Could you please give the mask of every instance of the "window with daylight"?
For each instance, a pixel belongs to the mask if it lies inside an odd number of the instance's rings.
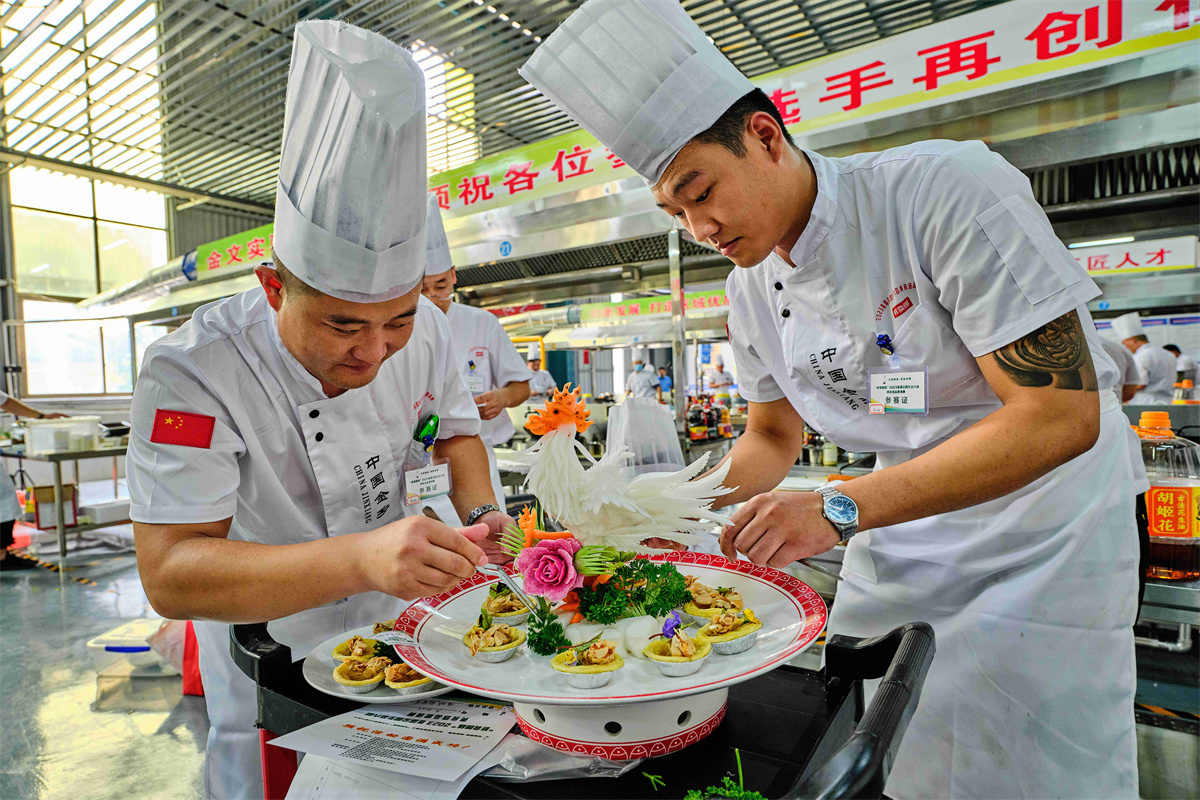
[[[424,72],[426,82],[428,169],[430,176],[477,160],[480,154],[479,139],[475,132],[475,101],[474,76],[457,67],[436,52],[435,48],[418,41],[411,54]]]
[[[39,295],[73,299],[85,298],[138,278],[167,262],[166,208],[164,195],[109,183],[31,168],[17,168],[8,173],[12,204],[16,289],[21,295]]]
[[[60,395],[94,395],[110,393],[130,393],[133,387],[133,365],[129,337],[128,321],[124,318],[83,318],[71,304],[26,299],[22,305],[24,323],[19,341],[24,341],[27,393],[31,396]]]

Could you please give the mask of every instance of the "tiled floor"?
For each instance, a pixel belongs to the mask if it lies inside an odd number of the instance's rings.
[[[174,800],[202,797],[203,750],[208,726],[203,698],[181,696],[181,678],[98,678],[85,642],[131,619],[153,615],[143,593],[133,556],[125,555],[57,573],[44,568],[0,573],[0,642],[5,658],[0,674],[0,799],[13,800],[164,798]],[[72,577],[85,577],[95,584],[76,583]]]

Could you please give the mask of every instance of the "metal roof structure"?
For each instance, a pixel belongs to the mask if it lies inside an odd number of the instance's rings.
[[[517,68],[580,0],[67,0],[0,1],[0,68],[2,72],[3,156],[11,163],[24,156],[32,163],[66,163],[268,207],[273,203],[292,30],[300,20],[339,18],[377,31],[412,50],[427,71],[430,165],[436,171],[564,132],[574,124],[518,76]],[[1002,2],[998,0],[682,0],[686,10],[745,75],[754,76]]]

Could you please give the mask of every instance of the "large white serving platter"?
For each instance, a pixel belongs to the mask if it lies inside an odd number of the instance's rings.
[[[355,635],[372,638],[373,626],[365,626],[333,637],[315,648],[305,660],[302,671],[307,682],[314,688],[326,694],[357,702],[372,704],[399,704],[442,695],[454,690],[452,686],[438,686],[427,691],[414,694],[402,695],[382,684],[376,690],[363,694],[358,694],[350,692],[333,678],[333,671],[341,663],[332,656],[332,652],[337,645]]]
[[[764,624],[752,649],[735,656],[710,655],[696,674],[681,678],[665,678],[654,663],[625,655],[625,665],[606,686],[591,691],[569,687],[564,676],[551,669],[548,657],[534,655],[524,644],[513,658],[497,665],[474,661],[460,639],[435,630],[452,620],[464,629],[475,621],[493,578],[479,573],[447,592],[414,604],[397,620],[396,629],[412,636],[416,645],[396,645],[397,652],[414,669],[444,684],[494,698],[513,702],[555,705],[624,705],[692,695],[736,684],[777,667],[814,643],[827,623],[827,609],[822,599],[807,584],[783,572],[744,561],[731,562],[721,556],[693,552],[675,552],[651,557],[676,563],[682,573],[693,575],[709,586],[734,586]]]

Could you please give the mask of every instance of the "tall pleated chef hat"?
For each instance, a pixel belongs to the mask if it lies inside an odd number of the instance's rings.
[[[1114,331],[1120,340],[1124,340],[1135,336],[1144,335],[1144,331],[1139,316],[1137,312],[1132,312],[1116,318],[1112,320],[1112,326]]]
[[[428,194],[425,242],[425,255],[426,261],[425,274],[429,276],[439,275],[451,269],[453,265],[447,238],[444,228],[440,209],[436,194]]]
[[[284,266],[310,287],[343,300],[362,303],[383,302],[406,294],[424,278],[426,262],[425,245],[427,180],[424,75],[408,52],[380,35],[337,21],[308,21],[297,24],[287,88],[282,150],[275,210],[275,251]]]
[[[541,353],[539,345],[533,344],[528,348],[526,361],[537,360],[541,360]]]
[[[734,102],[755,88],[692,21],[677,0],[588,0],[565,20],[536,50],[518,73],[652,185],[657,182],[678,152],[696,135],[708,129]]]

